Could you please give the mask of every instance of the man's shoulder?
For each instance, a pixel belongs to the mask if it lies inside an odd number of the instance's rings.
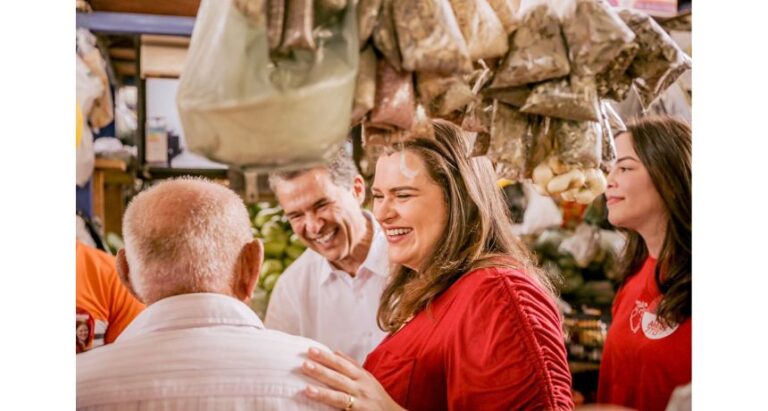
[[[94,349],[77,355],[77,367],[78,383],[96,377],[113,374],[119,375],[123,371],[149,375],[162,371],[164,363],[182,374],[188,371],[210,370],[213,374],[220,367],[231,367],[230,359],[239,358],[244,367],[250,369],[263,367],[289,370],[301,364],[310,347],[329,350],[326,346],[310,339],[270,329],[256,329],[252,331],[234,330],[223,330],[217,333],[218,327],[202,327],[197,329],[172,331],[136,337]],[[163,364],[158,364],[157,358],[162,358]],[[127,368],[120,371],[121,364]]]
[[[166,401],[181,398],[200,398],[219,397],[226,402],[226,397],[239,398],[257,398],[274,402],[269,408],[274,409],[277,400],[286,409],[295,409],[292,401],[303,398],[300,393],[310,381],[299,371],[310,347],[328,350],[324,345],[305,338],[289,335],[275,330],[257,329],[249,331],[214,327],[203,331],[199,329],[163,332],[145,338],[137,337],[77,355],[77,380],[78,406],[95,405],[111,402],[128,403],[149,400]],[[127,383],[131,385],[130,392],[123,389]]]
[[[316,277],[318,272],[321,270],[327,270],[328,263],[323,256],[310,249],[306,249],[295,261],[284,270],[280,277],[280,281],[290,281],[305,282],[306,279]]]

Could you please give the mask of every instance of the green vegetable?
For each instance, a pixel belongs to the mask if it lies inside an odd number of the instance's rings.
[[[278,241],[264,241],[264,252],[265,258],[273,258],[277,259],[282,258],[287,246],[286,247],[286,243]]]
[[[265,291],[270,292],[274,289],[274,287],[280,276],[280,274],[278,273],[272,273],[267,276],[264,280],[262,287]]]
[[[255,225],[260,228],[264,225],[274,217],[279,215],[282,211],[279,207],[274,207],[272,208],[266,208],[259,211],[254,220]]]
[[[289,258],[296,259],[304,252],[305,248],[305,247],[302,246],[290,245],[285,249],[285,253]]]
[[[306,248],[306,246],[300,238],[296,233],[292,233],[289,238],[290,245],[301,246],[302,248]]]
[[[260,275],[263,282],[269,274],[275,273],[280,274],[284,270],[284,266],[281,260],[277,259],[266,259],[263,264],[260,273]]]

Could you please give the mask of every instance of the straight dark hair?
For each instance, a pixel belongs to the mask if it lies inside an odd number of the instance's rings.
[[[691,215],[692,210],[691,195],[692,170],[691,165],[691,145],[692,135],[691,128],[685,123],[672,117],[664,116],[655,116],[636,120],[627,124],[627,131],[617,136],[618,139],[624,136],[632,139],[632,144],[640,160],[646,168],[654,186],[661,198],[667,211],[668,218],[664,240],[655,269],[655,281],[663,296],[657,311],[657,317],[668,323],[680,323],[691,317],[692,309],[692,259],[691,234],[692,230]],[[623,276],[625,284],[641,267],[648,256],[648,249],[643,239],[636,231],[625,230],[628,236],[625,252],[620,265],[620,272]]]

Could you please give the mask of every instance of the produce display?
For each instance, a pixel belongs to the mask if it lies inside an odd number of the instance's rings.
[[[259,277],[258,288],[254,294],[253,308],[258,312],[265,309],[272,291],[281,274],[305,251],[306,247],[296,234],[292,232],[291,227],[279,206],[266,202],[249,204],[248,208],[252,224],[251,229],[254,237],[262,240],[264,247],[264,260]]]
[[[499,177],[519,181],[533,179],[543,194],[588,204],[605,191],[605,172],[615,157],[614,139],[617,117],[607,100],[622,101],[633,86],[643,98],[643,105],[650,104],[667,87],[691,66],[690,59],[650,17],[640,12],[617,11],[604,0],[582,0],[558,3],[539,0],[434,0],[414,2],[403,0],[381,0],[378,14],[371,11],[377,2],[364,2],[367,29],[372,26],[372,36],[361,36],[361,53],[369,60],[371,45],[379,62],[377,66],[374,104],[370,110],[356,97],[353,124],[363,124],[364,145],[389,145],[417,135],[415,113],[423,109],[428,117],[448,119],[468,131],[482,134],[475,139],[480,148],[473,155],[483,152],[494,161]],[[370,81],[358,81],[361,95],[370,96]],[[374,162],[376,150],[366,148],[367,162]]]

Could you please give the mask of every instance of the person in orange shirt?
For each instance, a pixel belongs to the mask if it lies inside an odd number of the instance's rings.
[[[131,321],[144,309],[145,305],[138,301],[121,283],[117,274],[114,258],[106,253],[76,241],[76,352],[80,353],[102,345],[112,343]]]

